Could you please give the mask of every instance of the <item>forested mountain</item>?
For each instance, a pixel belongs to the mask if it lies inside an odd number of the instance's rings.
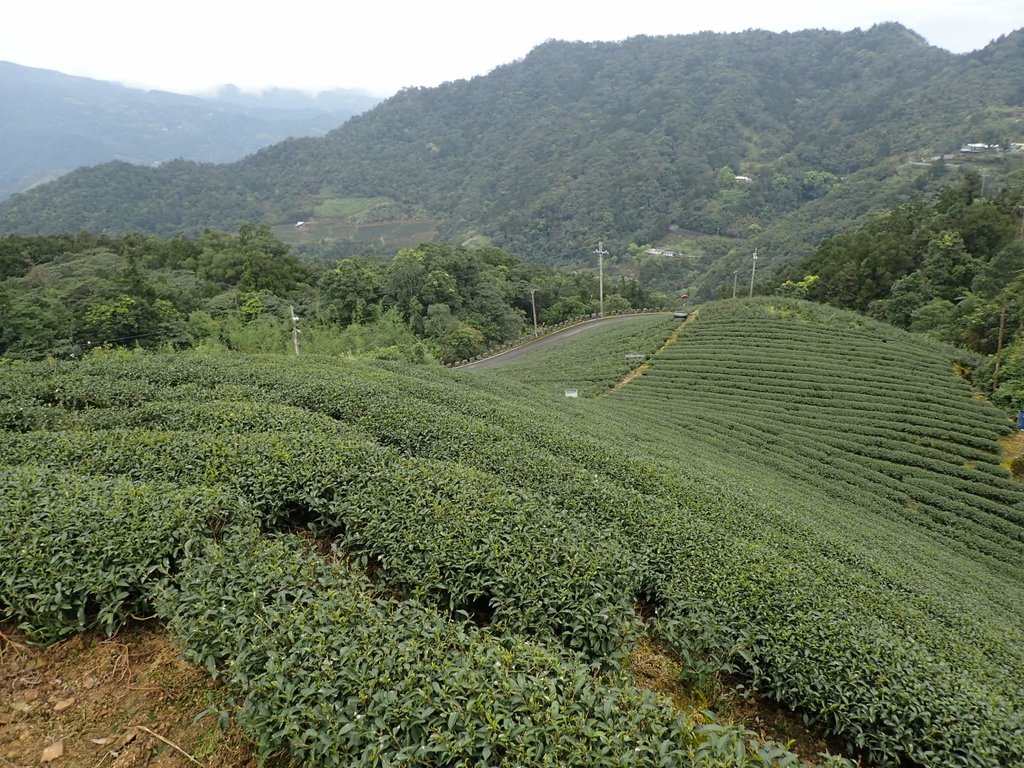
[[[852,226],[866,213],[902,203],[914,193],[947,183],[961,161],[956,151],[965,143],[993,143],[1007,147],[983,158],[994,183],[1024,155],[1008,149],[1024,139],[1024,32],[1015,32],[972,54],[956,55],[934,47],[898,24],[882,24],[867,31],[715,34],[635,38],[619,43],[547,42],[520,60],[470,80],[403,91],[323,137],[287,140],[231,165],[215,166],[176,161],[155,169],[116,163],[81,170],[0,205],[0,231],[23,233],[74,231],[193,233],[210,226],[232,230],[254,219],[291,229],[296,221],[308,222],[293,243],[319,253],[394,252],[393,232],[379,228],[393,222],[415,222],[442,241],[496,245],[530,259],[564,263],[586,257],[599,237],[620,253],[628,243],[655,243],[676,230],[739,238],[735,244],[758,244],[775,264],[808,256],[817,240]],[[707,267],[732,284],[733,263],[727,258]]]
[[[201,162],[229,162],[290,136],[322,135],[380,100],[361,92],[340,90],[313,95],[278,88],[258,94],[249,94],[227,85],[213,97],[207,98],[130,88],[114,83],[0,62],[0,199],[82,166],[117,160],[146,165],[182,157]]]

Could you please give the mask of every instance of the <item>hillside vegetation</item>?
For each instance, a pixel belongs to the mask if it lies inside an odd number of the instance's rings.
[[[584,335],[579,343],[603,350],[609,384],[622,374],[620,352],[657,352],[645,375],[601,398],[570,399],[528,383],[538,370],[525,360],[503,372],[459,372],[395,362],[109,353],[74,362],[8,363],[0,374],[0,485],[0,611],[41,642],[95,627],[110,632],[129,616],[157,612],[190,658],[226,684],[235,697],[235,714],[263,755],[286,755],[306,764],[679,765],[797,765],[795,757],[736,728],[700,722],[634,687],[620,663],[645,635],[680,661],[685,685],[709,698],[731,687],[790,706],[872,765],[1008,766],[1024,761],[1024,636],[1022,578],[1024,495],[998,464],[996,439],[1008,424],[955,374],[952,348],[913,342],[904,333],[850,314],[798,302],[743,301],[706,306],[662,349],[676,322],[643,318],[625,338],[622,325]],[[577,353],[544,362],[571,373]]]
[[[101,346],[293,353],[293,317],[299,318],[302,348],[311,353],[369,355],[408,359],[433,357],[448,362],[476,356],[490,347],[518,339],[535,318],[539,325],[555,325],[599,309],[597,276],[587,272],[572,274],[521,260],[495,248],[451,247],[427,242],[398,252],[390,263],[364,256],[329,262],[303,262],[266,226],[243,225],[237,235],[212,230],[195,239],[79,234],[0,238],[0,356],[12,358],[75,357]],[[604,305],[608,312],[663,305],[669,298],[652,295],[631,278],[607,279]]]
[[[892,324],[991,355],[1024,326],[1024,173],[1018,172],[998,195],[982,196],[986,178],[973,173],[930,199],[922,198],[871,218],[860,227],[824,241],[809,260],[782,270],[770,284],[777,293],[801,294],[811,299],[867,313]]]
[[[119,163],[84,169],[0,204],[0,232],[31,233],[87,230],[118,233],[194,234],[209,226],[234,231],[248,220],[288,226],[311,219],[317,228],[301,244],[310,253],[394,252],[393,242],[416,231],[453,243],[494,244],[532,261],[581,262],[601,237],[619,254],[631,243],[660,242],[677,228],[755,240],[779,262],[806,255],[815,241],[948,178],[943,161],[915,167],[908,162],[953,153],[965,142],[1018,142],[1023,98],[1018,84],[1024,34],[1016,32],[974,53],[958,56],[928,45],[918,35],[896,24],[882,24],[867,31],[715,34],[636,38],[617,43],[550,42],[485,76],[429,88],[407,89],[320,139],[289,139],[232,165],[208,166],[178,161],[153,170]],[[383,200],[370,222],[336,214],[362,198]],[[1009,152],[987,159],[994,182],[1015,162]],[[375,223],[381,227],[358,234],[355,228]],[[732,277],[730,261],[719,275]]]

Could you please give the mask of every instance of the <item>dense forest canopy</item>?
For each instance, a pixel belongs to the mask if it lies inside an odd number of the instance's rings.
[[[309,351],[457,360],[480,354],[490,346],[516,339],[532,328],[534,307],[539,324],[554,324],[598,310],[599,279],[590,272],[569,273],[526,263],[496,248],[473,249],[426,243],[415,249],[402,249],[390,263],[363,256],[332,262],[304,263],[264,225],[246,224],[235,235],[210,229],[198,238],[164,238],[134,234],[117,237],[90,234],[0,237],[0,356],[22,358],[78,356],[100,346],[202,348],[217,351],[291,351],[293,309],[301,319],[302,341]],[[632,279],[622,278],[605,282],[606,312],[666,303],[666,296],[653,296]]]
[[[531,261],[579,263],[600,237],[619,253],[630,243],[658,243],[675,231],[738,238],[771,254],[765,268],[806,257],[817,240],[846,229],[867,213],[905,202],[911,194],[940,186],[957,170],[929,159],[955,154],[967,142],[1019,143],[1024,94],[1019,85],[1024,33],[1014,33],[977,52],[958,56],[934,47],[898,24],[883,24],[866,31],[715,34],[635,38],[619,43],[546,42],[524,58],[483,76],[430,88],[407,89],[320,139],[289,139],[232,165],[214,166],[178,162],[151,169],[116,163],[81,170],[0,204],[0,231],[24,234],[87,230],[114,233],[198,234],[207,226],[235,232],[247,220],[289,227],[300,220],[308,226],[294,240],[300,251],[335,256],[394,252],[393,237],[379,227],[419,222],[443,242],[494,245]],[[986,158],[993,184],[1017,161],[1008,150]],[[369,211],[353,212],[346,201],[371,198],[388,202]],[[731,282],[734,257],[722,257],[713,274]]]

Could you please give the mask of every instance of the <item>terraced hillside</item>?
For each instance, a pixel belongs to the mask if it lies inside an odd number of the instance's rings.
[[[522,382],[532,375],[526,360],[502,373],[454,372],[427,366],[312,359],[131,355],[4,367],[0,377],[0,611],[42,642],[93,628],[110,630],[133,614],[156,611],[191,659],[225,682],[236,698],[235,714],[262,754],[314,765],[798,765],[796,757],[735,728],[702,723],[634,687],[621,662],[646,635],[680,661],[685,684],[694,689],[728,685],[784,702],[874,765],[1014,765],[1024,760],[1024,633],[1020,529],[1023,495],[992,462],[1002,415],[976,400],[953,372],[951,349],[928,347],[848,315],[815,316],[807,306],[736,302],[705,308],[655,357],[645,375],[601,398],[570,400]],[[750,351],[774,346],[802,346],[805,370],[822,376],[806,393],[793,373],[773,368]],[[649,319],[646,333],[614,343],[653,352],[676,326]],[[853,393],[875,391],[883,418],[853,429]],[[580,343],[604,345],[608,383],[621,376],[622,357],[597,330]],[[549,381],[581,356],[574,351],[546,364]],[[854,384],[870,371],[899,373]],[[586,375],[598,382],[602,365],[590,362]],[[733,366],[732,385],[716,375]],[[825,377],[830,364],[849,375]]]
[[[878,526],[892,521],[934,541],[982,559],[997,571],[1021,565],[1024,554],[1024,508],[1020,508],[1021,488],[1000,465],[994,442],[1008,430],[1005,417],[986,401],[972,397],[969,386],[956,375],[947,351],[860,318],[807,305],[774,306],[761,303],[710,308],[686,333],[682,342],[666,348],[648,374],[620,396],[618,404],[633,415],[661,411],[663,426],[678,445],[697,445],[783,475],[785,484],[798,483],[822,490],[837,501],[854,503],[879,516]]]
[[[704,545],[671,576],[669,588],[686,594],[687,607],[706,626],[721,621],[714,644],[746,670],[748,682],[761,693],[817,715],[820,723],[884,764],[884,753],[903,753],[926,765],[953,759],[929,754],[917,721],[937,741],[970,740],[965,764],[1013,764],[984,751],[1002,738],[1019,739],[1021,690],[1008,670],[1021,668],[1024,495],[999,464],[997,437],[1009,429],[1006,416],[975,396],[953,367],[958,352],[851,314],[804,303],[763,301],[710,304],[684,326],[679,337],[654,356],[644,374],[595,403],[589,413],[613,445],[662,467],[662,477],[684,481],[694,505],[738,551]],[[569,350],[523,359],[491,375],[536,386],[573,372],[558,368],[558,360],[608,359],[604,340],[590,339]],[[981,723],[990,714],[991,694],[1010,719],[986,735],[969,736],[968,722]],[[713,511],[728,507],[730,498],[737,513],[723,517]],[[697,489],[721,495],[711,503]],[[933,689],[917,678],[934,674]],[[594,377],[593,365],[578,370]]]

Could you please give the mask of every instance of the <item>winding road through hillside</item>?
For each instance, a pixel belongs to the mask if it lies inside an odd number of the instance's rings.
[[[463,365],[455,367],[456,370],[476,370],[490,367],[511,361],[539,349],[555,344],[561,343],[573,337],[602,325],[625,322],[644,317],[649,317],[653,314],[664,314],[669,315],[671,313],[652,313],[648,312],[592,319],[563,329],[522,345],[486,358]]]

